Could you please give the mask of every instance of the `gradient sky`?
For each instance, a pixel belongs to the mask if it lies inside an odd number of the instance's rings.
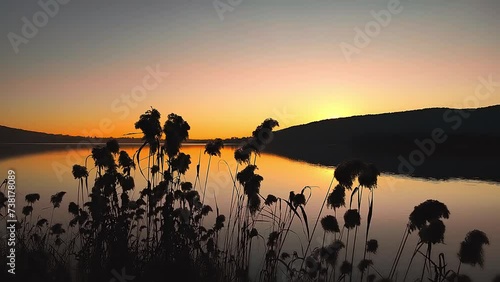
[[[173,112],[183,116],[191,125],[190,138],[246,136],[265,118],[272,117],[281,122],[281,128],[327,118],[435,107],[471,107],[475,104],[464,104],[465,99],[474,95],[479,77],[492,76],[494,81],[500,81],[500,0],[401,0],[402,12],[392,15],[391,22],[348,62],[339,46],[342,42],[354,44],[355,28],[363,29],[367,23],[374,20],[371,11],[386,10],[390,0],[351,1],[345,0],[244,0],[221,20],[211,0],[131,1],[91,1],[73,0],[61,6],[57,14],[15,53],[8,38],[9,31],[22,36],[23,16],[32,21],[33,15],[42,9],[36,1],[1,0],[0,7],[2,21],[0,46],[2,66],[0,76],[0,124],[32,130],[77,135],[98,135],[104,128],[104,135],[118,137],[135,130],[133,125],[139,115],[153,106],[165,116]],[[127,105],[119,99],[141,84],[149,66],[170,74],[163,81],[147,92],[144,99]],[[478,106],[500,104],[500,91],[497,86],[489,98],[479,101]]]

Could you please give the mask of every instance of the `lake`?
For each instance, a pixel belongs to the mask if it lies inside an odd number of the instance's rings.
[[[383,274],[388,273],[407,223],[409,215],[415,206],[428,199],[439,200],[447,205],[451,213],[450,218],[444,221],[446,225],[445,244],[436,245],[433,249],[433,258],[436,259],[440,251],[445,253],[449,269],[456,269],[458,265],[457,253],[461,242],[469,231],[476,229],[484,231],[490,239],[490,245],[485,247],[485,269],[463,265],[460,273],[469,275],[474,281],[491,281],[495,275],[500,274],[500,204],[500,183],[459,179],[443,181],[430,180],[386,174],[379,176],[378,186],[375,191],[374,212],[370,237],[378,240],[380,248],[372,258],[376,269]],[[51,209],[50,196],[60,191],[66,192],[61,208],[55,212],[57,220],[67,226],[70,217],[67,212],[67,206],[71,200],[76,202],[78,181],[71,174],[72,165],[76,163],[83,165],[90,152],[89,148],[79,148],[73,144],[62,145],[46,144],[37,145],[12,145],[6,154],[0,155],[0,167],[1,177],[5,178],[9,169],[16,170],[18,215],[25,203],[24,196],[30,193],[40,193],[41,201],[35,204],[35,214],[50,218]],[[306,207],[311,227],[316,219],[334,172],[334,167],[319,166],[274,155],[263,153],[257,159],[258,173],[264,177],[260,192],[264,197],[271,194],[287,199],[290,191],[298,193],[306,186],[311,186],[312,195]],[[213,207],[217,204],[223,215],[228,209],[228,203],[231,197],[232,181],[229,169],[234,176],[236,163],[233,157],[235,147],[224,147],[221,157],[212,158],[205,202]],[[183,181],[195,182],[196,166],[199,157],[201,165],[200,174],[203,185],[209,157],[203,153],[204,145],[186,145],[180,150],[191,155],[192,164]],[[399,268],[399,278],[403,276],[411,254],[418,237],[416,232],[411,235]],[[300,240],[304,240],[304,233],[299,224],[294,226],[297,236],[290,236],[284,251],[300,250]],[[261,251],[264,243],[255,245],[252,268],[258,269],[264,255]],[[145,186],[145,181],[137,169],[132,172],[136,182],[135,195]],[[419,277],[423,261],[419,255],[413,264],[412,275]],[[137,149],[138,145],[128,145],[123,148],[132,156]],[[319,238],[312,242],[316,244],[322,240],[323,232],[319,225],[315,236]],[[362,223],[365,223],[367,209],[365,204],[361,209]],[[341,208],[338,212],[339,224],[343,224],[342,216],[345,210]],[[322,215],[333,214],[333,210],[324,208]],[[93,167],[93,160],[89,157],[87,166],[89,170]],[[359,235],[358,240],[358,249],[363,239],[365,235]],[[259,233],[266,234],[265,226],[261,225]],[[141,162],[142,169],[147,166],[147,159]],[[95,170],[90,170],[91,180],[95,175]],[[360,234],[364,234],[365,227],[361,225]],[[146,157],[148,153],[144,151],[141,157]]]

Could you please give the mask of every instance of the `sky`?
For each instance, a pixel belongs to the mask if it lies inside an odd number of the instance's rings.
[[[240,136],[248,136],[256,126],[269,117],[277,119],[281,128],[323,119],[436,107],[472,108],[500,104],[500,16],[500,2],[495,0],[359,0],[177,0],[159,1],[116,0],[112,1],[52,0],[29,1],[3,0],[0,4],[1,24],[0,125],[45,132],[76,135],[120,137],[137,131],[134,126],[140,115],[152,107],[162,112],[162,123],[171,112],[180,115],[191,125],[190,137],[195,139]]]

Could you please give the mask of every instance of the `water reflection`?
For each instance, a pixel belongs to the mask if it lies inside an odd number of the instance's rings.
[[[462,154],[458,156],[451,154],[435,154],[428,157],[416,157],[413,153],[411,159],[406,155],[412,152],[412,148],[391,149],[386,152],[382,148],[372,147],[363,148],[363,150],[354,150],[350,147],[333,145],[329,146],[318,144],[306,148],[302,145],[293,145],[283,146],[283,143],[277,143],[273,141],[267,151],[294,159],[328,166],[332,166],[338,164],[347,159],[360,159],[369,162],[375,163],[380,170],[387,173],[400,174],[404,174],[422,178],[441,180],[458,179],[470,179],[500,182],[500,174],[498,173],[497,162],[498,158],[496,154],[486,155],[476,155],[472,153],[466,155]]]
[[[445,181],[433,181],[382,174],[375,192],[375,205],[370,237],[378,239],[380,247],[378,253],[373,257],[376,269],[382,273],[388,273],[410,213],[416,205],[428,199],[436,199],[446,204],[451,212],[450,219],[446,221],[445,244],[437,245],[432,254],[446,253],[448,264],[454,269],[458,264],[457,253],[459,249],[459,244],[470,230],[479,229],[488,234],[491,244],[485,248],[485,263],[484,270],[463,265],[461,273],[470,275],[476,281],[491,281],[497,272],[500,264],[500,227],[498,223],[500,188],[498,184],[478,181],[455,180]],[[91,151],[87,148],[77,148],[70,146],[46,146],[29,147],[16,148],[20,153],[16,155],[14,148],[6,149],[11,153],[0,157],[0,171],[6,174],[8,169],[16,170],[18,184],[18,213],[21,213],[25,195],[34,192],[41,194],[41,201],[34,204],[35,212],[49,218],[51,210],[50,196],[60,191],[67,192],[62,204],[62,208],[56,211],[56,216],[60,222],[67,224],[71,218],[67,212],[67,206],[70,201],[76,201],[78,183],[71,174],[72,164],[83,164]],[[310,222],[315,221],[333,174],[333,168],[295,161],[282,157],[263,153],[257,160],[258,173],[264,177],[260,192],[265,197],[268,193],[287,199],[290,191],[299,191],[305,186],[312,186],[312,196],[306,207]],[[231,198],[232,179],[238,167],[233,157],[235,147],[225,147],[221,152],[221,157],[213,157],[207,188],[205,203],[214,206],[216,202],[222,214],[228,210],[227,204]],[[197,162],[200,158],[200,174],[203,175],[207,168],[209,155],[203,154],[204,147],[199,145],[185,145],[181,150],[190,155],[193,162],[183,181],[195,182]],[[300,251],[305,240],[302,228],[298,223],[295,227],[296,235],[290,236],[284,250],[290,252],[294,250]],[[147,184],[138,169],[147,167],[147,153],[143,151],[141,165],[130,174],[136,179],[135,195]],[[258,253],[265,246],[257,244],[253,262],[255,266],[263,261],[263,255]],[[407,265],[411,251],[409,247],[403,255],[401,266]],[[130,145],[122,148],[132,156],[137,149],[138,145]],[[409,238],[408,246],[413,246],[417,243],[419,237],[415,234]],[[97,172],[91,169],[93,160],[89,157],[88,164],[91,180]],[[318,240],[312,240],[317,244],[323,239],[323,231],[318,229]],[[259,232],[265,234],[267,225],[259,224]],[[322,214],[333,214],[333,210],[327,209]],[[326,240],[333,240],[333,235],[326,234]],[[416,261],[414,265],[422,265],[422,261]],[[365,210],[361,212],[362,217],[366,216]],[[341,209],[338,214],[343,214],[345,210]],[[339,215],[339,223],[344,223]],[[405,273],[399,273],[399,278]],[[203,176],[201,185],[205,181]]]

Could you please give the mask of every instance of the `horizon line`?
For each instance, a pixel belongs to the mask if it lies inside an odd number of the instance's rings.
[[[291,125],[287,127],[281,128],[277,131],[299,126],[312,124],[317,122],[350,118],[357,117],[373,116],[389,114],[405,113],[410,112],[429,110],[443,109],[460,110],[477,110],[491,108],[496,107],[500,107],[500,104],[496,104],[488,106],[473,108],[464,108],[442,107],[437,106],[437,107],[420,108],[408,110],[403,110],[390,112],[372,113],[361,114],[339,117],[317,120],[299,124]],[[133,132],[125,134],[121,136],[104,136],[100,137],[96,136],[68,135],[70,134],[56,133],[46,132],[22,128],[19,128],[6,125],[0,124],[0,127],[2,127],[34,133],[53,135],[64,137],[80,138],[93,139],[126,139],[141,140],[141,137],[127,137],[130,135],[141,134],[141,132]],[[205,138],[200,138],[192,139],[188,138],[187,141],[195,142],[196,141],[203,141],[212,140],[219,137]],[[244,137],[230,136],[232,137],[219,138],[223,140],[238,139],[243,139],[251,137],[249,136]]]

